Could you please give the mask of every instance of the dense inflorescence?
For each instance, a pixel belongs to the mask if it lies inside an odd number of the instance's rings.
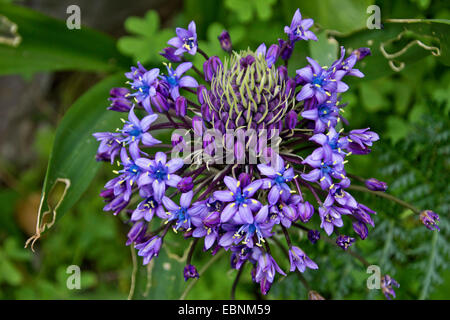
[[[195,22],[190,22],[188,29],[176,28],[176,37],[169,40],[170,47],[165,48],[161,54],[169,61],[166,75],[157,68],[148,70],[140,64],[126,73],[128,88],[111,89],[110,110],[128,113],[128,118],[116,132],[102,132],[94,135],[100,143],[96,160],[118,162],[117,177],[107,182],[101,196],[107,201],[103,210],[126,214],[131,225],[127,245],[134,245],[145,264],[158,255],[167,233],[172,230],[194,240],[184,272],[185,279],[200,277],[191,261],[192,253],[199,238],[204,238],[204,249],[214,255],[220,250],[231,251],[231,266],[239,270],[246,262],[252,265],[252,279],[259,284],[263,295],[268,292],[277,273],[285,275],[271,254],[271,245],[275,233],[284,234],[287,245],[286,256],[290,262],[290,271],[302,271],[320,268],[288,235],[292,227],[303,229],[312,243],[335,236],[335,244],[347,252],[357,238],[366,239],[370,225],[374,227],[374,211],[357,201],[350,193],[354,177],[346,172],[345,165],[352,154],[367,155],[379,136],[368,128],[346,131],[347,120],[342,116],[345,104],[341,103],[341,94],[350,88],[343,80],[346,76],[363,77],[362,72],[355,68],[357,62],[371,53],[367,48],[357,49],[346,56],[346,50],[341,46],[340,57],[329,66],[322,66],[308,56],[308,66],[296,69],[296,77],[289,77],[287,65],[297,41],[318,40],[310,29],[313,25],[312,19],[303,19],[298,9],[290,25],[285,27],[286,39],[268,47],[263,43],[255,50],[233,51],[230,35],[225,30],[218,38],[223,49],[230,55],[222,60],[216,56],[210,57],[198,47]],[[368,192],[383,192],[387,190],[387,183],[371,178],[366,180],[356,177],[364,183]],[[438,216],[431,211],[423,211],[420,218],[429,229],[437,229]],[[164,144],[152,135],[158,130],[173,130],[170,144]],[[383,279],[383,291],[387,297],[394,294],[392,287],[399,285],[386,274]],[[204,55],[203,72],[186,60],[185,55]],[[346,221],[351,224],[355,237],[338,233]],[[321,231],[307,226],[313,218],[319,219]],[[193,71],[199,75],[202,83],[185,73]],[[311,291],[310,297],[321,296]],[[174,70],[171,63],[179,63]]]

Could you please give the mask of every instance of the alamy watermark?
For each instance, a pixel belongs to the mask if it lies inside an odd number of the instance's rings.
[[[382,28],[381,23],[381,10],[379,6],[375,5],[370,5],[369,7],[368,5],[366,12],[371,15],[367,18],[366,24],[367,28],[372,30],[373,29],[380,29]]]
[[[76,29],[78,30],[81,29],[81,10],[79,6],[77,5],[71,5],[67,7],[66,12],[69,15],[66,20],[66,24],[67,28],[71,30]]]
[[[81,289],[81,271],[79,266],[75,265],[69,265],[66,270],[66,274],[70,274],[69,275],[66,281],[66,285],[69,290],[80,289]]]

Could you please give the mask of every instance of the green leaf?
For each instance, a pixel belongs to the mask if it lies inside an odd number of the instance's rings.
[[[117,45],[120,52],[133,58],[136,62],[138,61],[144,64],[151,62],[157,63],[163,61],[163,57],[159,54],[166,45],[167,41],[174,35],[174,31],[169,29],[159,30],[160,24],[160,20],[156,11],[148,11],[144,18],[134,17],[129,17],[125,22],[125,29],[133,35],[121,37],[118,41]]]
[[[147,266],[142,266],[142,257],[137,257],[138,272],[136,276],[136,289],[132,297],[132,298],[137,300],[146,299],[179,299],[186,286],[183,273],[186,257],[180,257],[168,252],[167,243],[160,252],[159,256],[153,259]]]
[[[282,5],[285,19],[290,23],[296,9],[299,8],[303,18],[313,18],[315,23],[319,26],[325,29],[335,30],[344,33],[346,33],[366,27],[366,21],[369,16],[366,12],[368,6],[374,3],[372,0],[331,0],[309,1],[302,1],[299,3],[295,1],[287,0],[283,0]]]
[[[35,11],[22,7],[0,3],[0,24],[5,22],[5,18],[9,21],[10,27],[14,25],[18,28],[16,32],[21,39],[16,46],[0,42],[0,74],[31,73],[41,71],[68,70],[97,71],[110,71],[120,68],[126,68],[129,64],[128,60],[117,51],[114,40],[106,35],[83,26],[79,29],[68,30],[65,22],[51,18]]]
[[[92,134],[96,132],[108,131],[119,123],[120,113],[112,112],[106,110],[108,96],[111,88],[122,84],[125,79],[122,74],[108,77],[93,87],[75,102],[63,118],[57,130],[44,182],[38,220],[39,232],[31,240],[35,240],[40,237],[40,234],[52,226],[55,220],[68,211],[77,201],[89,185],[102,163],[94,161],[98,145]]]
[[[255,13],[259,19],[263,21],[267,21],[272,15],[272,7],[276,0],[250,0],[246,1],[236,0],[226,0],[225,5],[227,8],[235,13],[240,21],[246,23],[251,21]]]
[[[356,49],[360,47],[370,47],[372,55],[360,62],[357,66],[366,76],[369,79],[388,75],[399,71],[413,63],[431,54],[437,56],[439,60],[446,65],[450,65],[450,42],[449,38],[450,28],[450,21],[433,19],[428,20],[424,19],[405,20],[399,19],[394,20],[392,19],[383,23],[383,29],[362,29],[347,36],[336,36],[339,43],[349,49]]]
[[[309,41],[309,46],[311,57],[317,61],[320,65],[325,66],[330,66],[337,58],[338,49],[338,45],[337,41],[333,38],[328,38],[325,32],[320,32],[322,33],[317,34],[318,41]]]

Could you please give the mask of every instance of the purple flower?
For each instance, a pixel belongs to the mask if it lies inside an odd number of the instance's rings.
[[[343,156],[347,154],[343,151],[347,148],[348,142],[347,137],[340,137],[340,135],[333,127],[329,127],[327,134],[319,133],[312,136],[309,140],[313,141],[322,146],[323,147],[330,148],[332,152],[335,152]],[[336,114],[337,117],[338,110]],[[330,119],[325,120],[329,121]],[[317,130],[317,124],[316,127]]]
[[[306,110],[301,113],[301,115],[303,118],[315,121],[314,133],[318,133],[323,132],[327,129],[331,131],[333,127],[335,127],[338,121],[339,117],[339,109],[337,106],[336,94],[332,94],[330,98],[317,106],[311,109]],[[315,137],[320,139],[320,137]],[[314,138],[315,136],[311,137]]]
[[[100,132],[92,134],[100,143],[97,151],[96,158],[97,161],[110,161],[112,165],[116,157],[119,153],[121,148],[121,141],[119,140],[122,136],[118,133],[104,132]]]
[[[302,21],[302,16],[299,9],[297,9],[292,19],[290,27],[285,26],[284,31],[289,37],[290,41],[294,42],[300,40],[312,40],[317,41],[317,37],[315,35],[312,31],[308,30],[314,23],[313,19],[303,19]]]
[[[128,82],[133,90],[136,92],[130,94],[130,96],[134,98],[136,102],[141,104],[148,113],[153,113],[151,107],[152,101],[155,97],[157,93],[155,88],[160,70],[158,68],[154,68],[142,74],[141,73],[140,69],[136,69],[128,78],[133,82]]]
[[[137,118],[134,112],[134,106],[130,111],[128,117],[128,121],[123,120],[124,124],[123,128],[120,130],[123,136],[119,141],[123,144],[121,145],[134,144],[138,145],[141,141],[143,145],[149,147],[161,143],[161,141],[154,138],[151,134],[147,132],[150,128],[150,126],[159,116],[155,114],[151,114],[146,116],[141,120]]]
[[[386,191],[388,187],[386,182],[380,181],[374,178],[370,178],[365,181],[365,183],[366,187],[370,190],[375,191]]]
[[[147,229],[147,225],[143,221],[139,221],[134,224],[127,235],[128,239],[126,243],[127,246],[133,243],[138,243],[138,244],[143,242],[146,241],[145,236],[146,231]]]
[[[307,181],[314,182],[318,181],[322,189],[328,189],[333,183],[332,177],[333,178],[345,180],[347,179],[345,175],[343,160],[341,156],[335,153],[327,153],[327,148],[321,148],[314,150],[312,154],[307,157],[302,163],[310,166],[314,169],[306,174],[301,174],[302,179]]]
[[[281,223],[284,227],[289,228],[292,222],[294,222],[298,219],[299,215],[299,209],[301,198],[299,195],[292,195],[286,200],[280,199],[277,204],[270,207],[271,218],[276,224]]]
[[[440,220],[439,215],[434,212],[430,210],[425,210],[420,213],[420,219],[425,226],[430,230],[436,230],[440,231],[440,229],[437,224]]]
[[[167,47],[163,49],[163,52],[160,52],[160,55],[166,58],[168,61],[173,62],[181,62],[182,60],[181,56],[175,54],[176,49],[172,47]]]
[[[261,247],[261,242],[264,242],[264,238],[272,235],[270,231],[274,225],[267,219],[268,215],[268,206],[266,205],[261,208],[254,218],[252,223],[244,223],[237,231],[234,235],[235,241],[236,244],[243,240],[242,244],[252,248],[254,244]]]
[[[270,254],[266,252],[260,254],[257,260],[257,263],[255,275],[255,282],[260,283],[260,288],[262,294],[266,295],[270,289],[272,283],[273,283],[276,272],[277,272],[285,276],[286,275],[283,271],[277,264],[276,262]]]
[[[138,255],[143,257],[143,264],[145,265],[149,263],[153,257],[154,257],[158,256],[161,246],[162,242],[162,238],[159,236],[155,236],[145,242],[135,245],[135,248],[139,250]]]
[[[148,188],[142,187],[139,192],[140,196],[144,199],[138,205],[136,209],[133,212],[131,218],[132,221],[136,221],[143,218],[147,221],[151,221],[155,213],[159,218],[165,218],[166,214],[162,205],[160,201],[158,202],[153,195],[153,193],[150,186],[146,187]]]
[[[343,226],[343,222],[341,216],[341,212],[346,209],[344,209],[335,207],[334,206],[330,207],[325,207],[321,206],[323,207],[319,207],[319,215],[321,219],[321,222],[320,227],[326,231],[327,235],[331,235],[334,229],[334,227],[341,227]]]
[[[315,244],[320,238],[320,232],[317,230],[309,230],[308,233],[308,238],[312,244]]]
[[[243,263],[247,261],[249,261],[253,264],[257,263],[255,262],[257,261],[253,259],[253,248],[249,248],[246,246],[239,245],[231,247],[231,251],[233,252],[231,256],[231,267],[234,269],[240,269]]]
[[[273,163],[271,163],[271,166],[264,164],[258,164],[258,169],[262,175],[269,178],[262,179],[263,183],[262,188],[265,189],[270,189],[268,196],[269,205],[273,205],[278,202],[278,201],[281,196],[285,200],[290,196],[291,190],[287,183],[295,178],[294,171],[292,167],[288,168],[287,166],[285,167],[284,161],[280,155],[276,154]]]
[[[182,28],[176,28],[176,32],[177,36],[172,38],[167,43],[177,49],[174,53],[176,55],[180,55],[186,52],[192,55],[196,54],[198,46],[197,41],[196,26],[194,21],[191,21],[189,25],[187,30]]]
[[[240,181],[228,176],[223,179],[225,184],[229,190],[225,191],[217,191],[213,194],[216,199],[225,202],[231,202],[223,209],[221,216],[221,222],[228,222],[238,212],[241,219],[250,224],[254,222],[252,211],[260,208],[260,203],[256,200],[251,198],[261,186],[263,181],[257,180],[251,183],[241,190]]]
[[[153,189],[155,199],[159,201],[165,193],[166,185],[172,187],[176,187],[181,178],[177,175],[173,174],[184,165],[183,159],[177,158],[173,159],[168,162],[166,154],[162,152],[156,152],[154,160],[143,158],[136,159],[136,165],[146,173],[141,176],[140,185],[146,185],[151,184]]]
[[[257,49],[256,51],[256,55],[257,57],[261,56],[265,58],[267,65],[269,69],[277,60],[279,56],[280,52],[280,48],[279,46],[274,44],[270,46],[268,50],[267,50],[266,46],[263,42]]]
[[[365,76],[364,75],[361,71],[357,69],[353,69],[354,66],[358,60],[356,53],[352,53],[349,57],[344,60],[345,53],[345,49],[342,45],[341,47],[341,56],[338,60],[334,62],[330,68],[332,69],[335,74],[335,79],[342,79],[342,77],[347,75],[354,76],[361,78]]]
[[[186,115],[187,105],[187,101],[185,97],[183,96],[178,96],[176,99],[175,103],[175,107],[176,115],[181,117],[185,117]]]
[[[190,231],[191,227],[191,218],[199,213],[199,209],[194,207],[192,208],[190,207],[193,195],[193,191],[191,191],[182,194],[180,198],[180,205],[175,204],[171,199],[165,196],[162,200],[164,206],[169,212],[169,216],[168,221],[176,221],[176,225],[173,229],[177,230],[181,228],[185,230]]]
[[[335,201],[342,206],[350,208],[357,208],[357,203],[355,199],[349,193],[344,190],[345,186],[339,183],[335,183],[337,184],[332,184],[329,188],[329,192],[325,201],[324,200],[324,205],[327,206],[332,206]]]
[[[184,269],[184,275],[185,281],[186,281],[191,278],[199,278],[199,275],[197,270],[194,265],[188,264],[190,265],[186,265]]]
[[[340,235],[337,237],[336,244],[344,250],[347,250],[355,241],[355,239],[351,237],[344,235]]]
[[[370,148],[373,144],[373,142],[379,140],[379,136],[375,132],[369,131],[369,127],[364,129],[359,129],[350,131],[347,139],[349,143],[348,148],[352,153],[357,154],[365,154],[370,153],[371,149]]]
[[[132,189],[135,184],[141,185],[140,180],[144,173],[139,167],[136,163],[139,156],[139,150],[136,145],[132,145],[129,149],[130,149],[131,158],[129,157],[125,148],[122,148],[120,154],[122,169],[114,172],[121,175],[109,181],[105,186],[107,189],[110,185],[114,187],[114,193],[117,195],[123,193],[125,202],[130,199],[132,193]]]
[[[220,41],[221,48],[225,51],[229,53],[231,53],[232,49],[232,44],[230,36],[228,32],[229,31],[223,30],[221,34],[218,37],[219,43]]]
[[[171,96],[174,101],[180,96],[179,89],[183,87],[189,87],[194,88],[198,87],[198,83],[192,76],[187,76],[181,77],[184,73],[192,67],[192,62],[184,62],[179,65],[174,71],[170,64],[166,65],[168,74],[161,77],[166,80],[169,85],[169,91]]]
[[[388,275],[386,275],[381,278],[381,287],[382,291],[386,298],[386,299],[391,300],[391,297],[394,298],[396,297],[395,290],[394,292],[393,286],[399,288],[400,286],[396,281],[396,280],[392,278]]]
[[[290,270],[291,272],[295,270],[296,269],[301,272],[305,271],[307,267],[311,269],[318,269],[318,268],[317,264],[313,261],[299,248],[295,246],[292,246],[289,251],[290,266]]]
[[[107,99],[111,101],[111,105],[106,109],[121,112],[128,112],[131,108],[132,106],[130,102],[127,98],[130,94],[130,91],[126,88],[112,88],[110,91],[110,98]]]
[[[314,59],[307,57],[307,59],[310,65],[296,71],[300,82],[303,86],[296,98],[299,101],[301,101],[315,97],[318,103],[321,104],[327,100],[334,93],[340,93],[348,90],[348,86],[339,79],[335,79],[335,74],[330,70],[322,68]]]

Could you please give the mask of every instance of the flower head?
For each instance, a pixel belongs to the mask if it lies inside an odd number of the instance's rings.
[[[198,47],[197,40],[196,26],[194,21],[191,21],[187,29],[180,28],[176,28],[176,32],[177,36],[169,40],[168,44],[176,48],[175,55],[180,55],[187,51],[190,55],[195,55]]]
[[[288,36],[290,41],[294,42],[300,40],[312,40],[317,41],[317,38],[313,32],[308,29],[313,25],[314,21],[311,19],[303,19],[302,21],[302,16],[299,9],[297,9],[294,15],[290,26],[285,26],[284,31]]]
[[[437,224],[440,220],[439,215],[434,212],[430,210],[423,210],[420,215],[420,219],[425,226],[430,230],[436,230],[440,231],[440,229]]]

